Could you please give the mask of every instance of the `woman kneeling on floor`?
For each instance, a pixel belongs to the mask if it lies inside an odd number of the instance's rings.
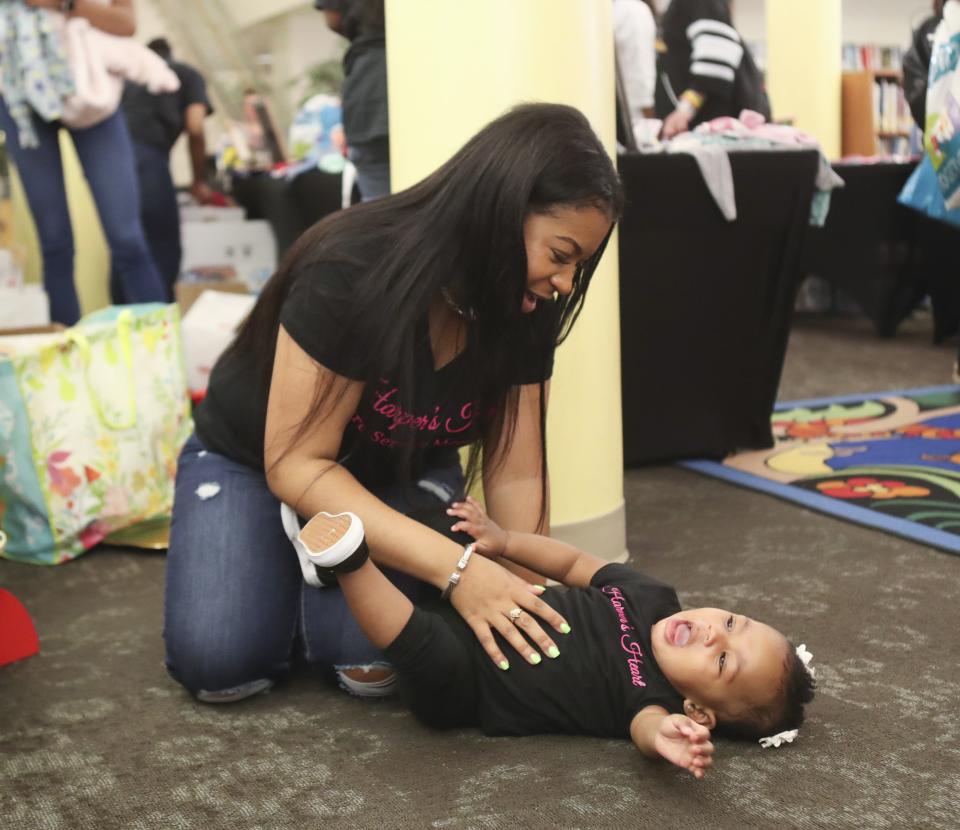
[[[621,184],[607,154],[583,115],[566,105],[534,104],[517,107],[485,127],[435,173],[406,191],[334,214],[307,231],[286,256],[236,339],[212,371],[207,396],[196,412],[196,431],[180,456],[167,570],[165,629],[168,671],[200,700],[217,703],[241,699],[271,686],[301,653],[309,663],[334,667],[343,686],[363,695],[384,694],[394,681],[384,652],[359,628],[338,588],[320,588],[313,565],[292,555],[288,531],[297,532],[297,518],[350,510],[362,517],[371,554],[408,597],[443,589],[463,552],[460,543],[410,516],[436,513],[465,494],[457,448],[471,445],[468,479],[483,453],[483,492],[491,517],[508,530],[547,532],[545,417],[554,350],[573,325],[623,202]],[[540,577],[518,566],[478,558],[452,596],[452,605],[492,659],[504,659],[494,631],[529,660],[529,646],[507,614],[518,607],[530,616],[525,632],[544,655],[557,646],[545,628],[560,631],[563,620],[532,586]],[[289,505],[284,529],[280,504]]]

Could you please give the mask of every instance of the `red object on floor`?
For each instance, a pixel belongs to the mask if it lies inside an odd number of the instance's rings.
[[[36,630],[30,617],[23,605],[8,591],[0,588],[0,666],[29,657],[39,652],[39,642]]]

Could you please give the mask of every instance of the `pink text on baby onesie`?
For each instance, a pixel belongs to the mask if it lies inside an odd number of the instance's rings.
[[[624,598],[619,588],[615,586],[604,586],[601,590],[609,599],[619,621],[622,634],[620,641],[621,648],[631,656],[626,659],[632,685],[645,688],[646,684],[640,670],[644,660],[643,650],[639,642],[628,632],[636,630],[626,615]]]

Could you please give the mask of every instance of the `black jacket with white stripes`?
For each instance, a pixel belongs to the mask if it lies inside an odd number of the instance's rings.
[[[673,0],[662,18],[662,37],[667,51],[660,56],[657,102],[658,117],[664,117],[675,109],[676,99],[687,89],[693,89],[705,96],[706,100],[694,123],[725,115],[737,116],[742,109],[749,108],[770,117],[770,108],[761,74],[732,23],[729,0]]]

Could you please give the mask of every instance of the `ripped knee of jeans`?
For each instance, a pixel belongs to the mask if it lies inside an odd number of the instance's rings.
[[[336,666],[335,670],[340,686],[349,693],[360,697],[373,698],[380,698],[394,694],[396,690],[396,675],[391,666],[385,663],[376,663],[367,665],[347,666]]]

